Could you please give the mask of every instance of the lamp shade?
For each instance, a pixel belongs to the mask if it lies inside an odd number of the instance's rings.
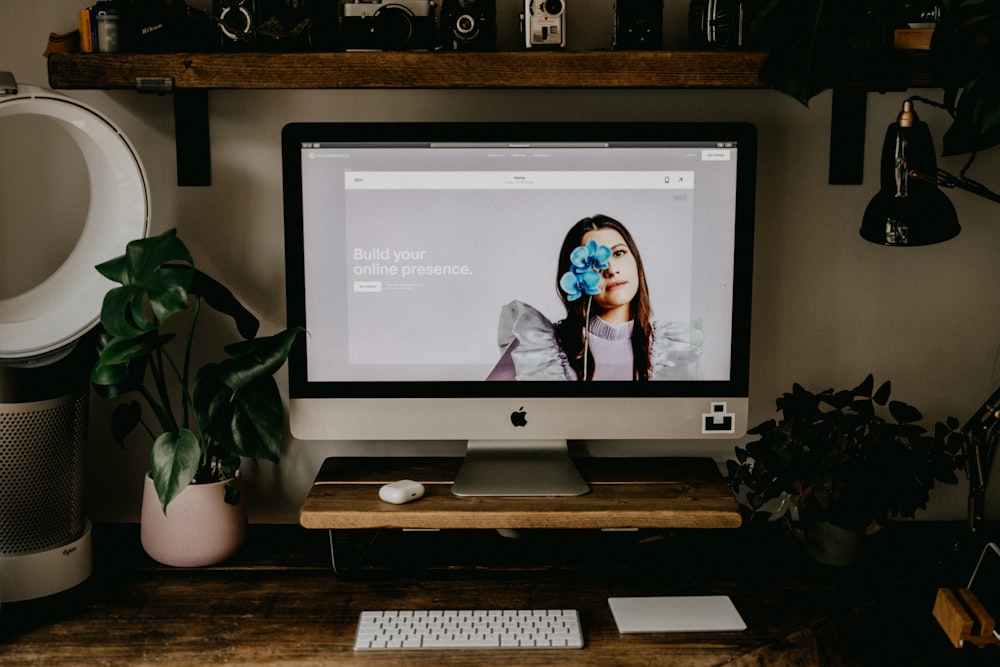
[[[940,242],[953,238],[960,230],[956,212],[950,200],[936,185],[937,167],[933,142],[927,125],[918,119],[910,101],[906,101],[896,122],[890,125],[886,133],[881,155],[880,190],[866,207],[859,235],[871,242],[888,246],[921,246]],[[922,179],[915,178],[915,174],[924,175]]]

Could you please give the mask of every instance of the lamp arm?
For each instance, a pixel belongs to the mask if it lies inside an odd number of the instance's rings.
[[[995,193],[979,183],[962,178],[957,177],[939,168],[936,175],[925,174],[916,170],[911,170],[908,175],[914,179],[948,188],[958,188],[985,198],[995,202],[1000,203],[1000,194]]]
[[[1000,420],[1000,386],[994,392],[970,418],[961,429],[966,438],[967,473],[969,478],[968,519],[970,531],[976,533],[985,517],[986,494],[989,476],[1000,440],[998,429]]]

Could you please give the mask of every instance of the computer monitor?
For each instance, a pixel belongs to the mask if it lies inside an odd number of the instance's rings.
[[[589,491],[569,457],[567,441],[603,439],[718,439],[743,435],[747,419],[756,142],[755,128],[745,123],[600,122],[356,123],[289,123],[282,131],[288,324],[306,327],[289,359],[290,430],[297,439],[398,441],[457,440],[469,442],[466,457],[452,490],[458,495],[577,495]]]

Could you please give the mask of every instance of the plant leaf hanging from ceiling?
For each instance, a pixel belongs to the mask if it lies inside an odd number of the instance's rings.
[[[974,152],[1000,144],[1000,0],[954,0],[948,4],[944,15],[934,34],[932,48],[937,76],[944,82],[946,104],[953,107],[954,122],[942,139],[943,155],[951,155]]]
[[[964,86],[956,106],[954,122],[942,138],[943,156],[970,153],[992,147],[1000,144],[1000,70],[996,69],[984,72],[978,77]]]
[[[879,2],[860,0],[764,0],[752,17],[748,26],[749,40],[763,45],[769,52],[760,72],[760,78],[763,83],[794,98],[804,105],[814,96],[851,78],[862,76],[871,64],[878,61],[892,40],[895,0]]]

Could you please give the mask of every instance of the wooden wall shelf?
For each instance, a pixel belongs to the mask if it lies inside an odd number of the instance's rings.
[[[171,78],[174,89],[319,89],[382,88],[390,89],[509,88],[763,88],[757,76],[766,54],[759,52],[688,51],[488,52],[410,52],[247,53],[95,54],[51,54],[48,65],[50,85],[55,88],[135,89],[139,78]]]
[[[422,52],[389,52],[270,53],[266,52],[214,53],[118,54],[53,53],[48,60],[49,82],[54,89],[135,89],[140,78],[170,78],[174,89],[296,89],[371,88],[400,89],[578,88],[743,89],[764,88],[757,76],[767,54],[756,51],[692,51]],[[891,60],[884,71],[856,84],[871,91],[937,86],[927,54],[906,52]]]
[[[208,91],[220,89],[756,89],[765,88],[758,75],[767,53],[755,51],[622,51],[370,52],[276,53],[263,52],[139,54],[55,53],[48,57],[49,84],[55,89],[130,89],[142,92],[174,93],[178,185],[210,185],[211,177],[209,146]],[[882,91],[937,86],[927,53],[900,52],[878,73],[835,92],[833,125],[831,129],[830,184],[859,184],[862,180],[866,92],[870,90]]]

